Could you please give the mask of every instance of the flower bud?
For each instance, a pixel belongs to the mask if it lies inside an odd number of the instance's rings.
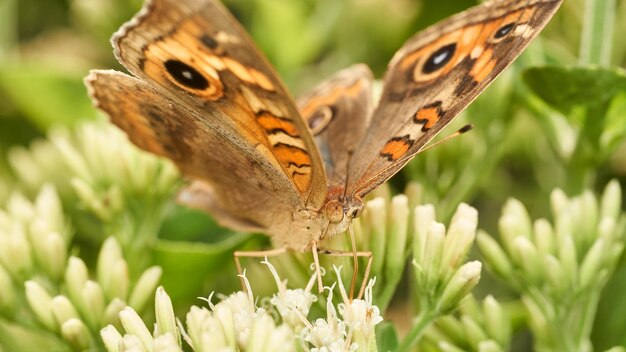
[[[465,264],[458,269],[452,278],[447,284],[441,296],[439,303],[439,311],[444,314],[446,314],[453,310],[459,303],[477,284],[480,278],[482,264],[478,261],[473,261]]]

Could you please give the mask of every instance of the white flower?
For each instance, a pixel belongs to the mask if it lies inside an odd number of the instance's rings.
[[[273,276],[277,284],[278,292],[270,299],[270,303],[277,309],[284,322],[288,324],[295,329],[299,328],[308,323],[307,318],[310,308],[313,302],[317,301],[317,297],[310,293],[315,276],[313,275],[305,289],[286,289],[286,281],[281,281],[275,269],[267,259],[267,257],[260,263],[267,265]]]
[[[338,305],[339,311],[347,327],[352,331],[356,331],[364,335],[368,341],[373,332],[374,326],[382,321],[378,307],[372,305],[372,289],[375,282],[375,278],[370,280],[365,291],[365,299],[349,299],[341,279],[340,272],[340,268],[334,267],[336,272],[339,284],[339,288],[344,302]]]
[[[317,319],[312,326],[310,323],[302,332],[302,336],[303,340],[308,342],[315,347],[311,350],[312,352],[319,351],[342,351],[345,344],[345,339],[347,335],[345,324],[338,318],[335,308],[332,303],[333,297],[333,291],[335,284],[331,287],[325,287],[329,292],[327,300],[327,319]]]
[[[211,309],[222,324],[229,340],[234,336],[238,346],[245,346],[248,342],[251,329],[255,318],[260,314],[265,312],[262,308],[257,309],[255,305],[251,288],[244,272],[241,276],[245,284],[247,292],[239,291],[230,295],[215,306],[209,302]]]
[[[368,336],[373,332],[374,326],[381,322],[383,319],[377,306],[372,305],[372,288],[376,281],[375,278],[370,280],[365,290],[365,299],[357,299],[339,305],[339,310],[345,324],[352,329],[360,332],[367,336]]]
[[[382,321],[378,307],[372,305],[372,288],[376,279],[370,280],[365,291],[365,299],[350,300],[341,280],[340,269],[335,267],[335,271],[337,275],[339,288],[343,302],[338,305],[339,311],[343,320],[338,317],[337,312],[332,303],[334,286],[325,288],[329,291],[327,302],[327,320],[319,319],[303,330],[303,340],[309,342],[313,347],[311,352],[357,351],[360,347],[366,347],[374,341],[374,326]]]
[[[307,317],[311,304],[318,298],[310,292],[316,280],[314,274],[305,289],[286,289],[286,281],[281,281],[273,266],[266,259],[263,263],[267,265],[276,280],[278,291],[270,301],[282,318],[277,318],[264,309],[256,307],[254,298],[249,282],[244,273],[241,277],[244,283],[245,289],[223,298],[216,305],[211,302],[212,294],[207,298],[208,308],[192,307],[186,317],[186,332],[180,322],[175,323],[172,306],[169,301],[157,305],[160,310],[157,315],[159,317],[154,334],[150,334],[145,325],[131,308],[123,309],[122,320],[126,334],[121,334],[111,325],[101,331],[101,335],[109,352],[119,352],[118,345],[128,350],[140,350],[158,346],[162,350],[175,352],[182,349],[182,341],[178,339],[178,332],[194,352],[259,351],[257,352],[294,351],[300,350],[312,352],[353,352],[359,350],[375,350],[374,326],[382,321],[378,307],[372,305],[372,290],[375,280],[371,280],[366,287],[364,300],[349,300],[339,274],[340,269],[335,268],[343,302],[339,307],[340,315],[333,303],[333,292],[335,285],[325,288],[328,292],[326,307],[326,318],[310,322]],[[157,298],[167,298],[163,289],[158,289]]]

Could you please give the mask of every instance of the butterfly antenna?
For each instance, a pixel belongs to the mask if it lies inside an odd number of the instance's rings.
[[[349,174],[349,170],[351,162],[351,159],[354,153],[354,150],[352,149],[349,150],[348,151],[348,157],[346,163],[346,174],[345,172],[346,177],[344,185],[344,190],[343,199],[345,199],[347,195],[348,185],[350,172]]]
[[[473,129],[473,125],[471,124],[467,124],[455,132],[438,141],[437,141],[432,144],[425,147],[419,151],[420,153],[434,148],[446,142],[463,134],[472,130]]]
[[[353,257],[353,272],[350,289],[350,293],[349,298],[351,303],[354,296],[354,292],[356,284],[357,277],[359,264],[357,254],[356,243],[354,233],[351,220],[348,225],[348,229],[350,237]],[[346,178],[344,186],[344,191],[343,198],[345,201],[347,194],[348,188],[348,184],[350,172],[349,171],[351,158],[352,158],[354,152],[351,148],[348,152],[348,156],[346,164]]]

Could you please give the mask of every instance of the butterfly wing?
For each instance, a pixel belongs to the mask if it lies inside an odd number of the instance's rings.
[[[264,158],[274,159],[278,165],[278,172],[283,172],[304,203],[314,207],[321,206],[326,195],[326,185],[323,164],[313,140],[293,101],[266,59],[255,46],[251,38],[226,9],[216,0],[154,0],[146,2],[141,12],[115,34],[112,40],[118,60],[135,76],[153,84],[159,92],[177,104],[185,105],[194,112],[199,121],[196,127],[203,130],[212,129],[220,132],[222,139],[228,139],[235,144],[262,149]],[[192,176],[204,179],[209,177],[217,163],[225,162],[230,155],[225,154],[205,165],[204,169],[196,169]],[[206,153],[221,153],[221,147],[214,145],[207,145]],[[229,183],[212,183],[213,188],[227,187]],[[249,182],[247,175],[241,175],[241,182]],[[135,131],[127,130],[130,135]]]
[[[328,79],[298,98],[297,103],[302,116],[305,120],[314,136],[325,165],[326,175],[330,192],[337,191],[344,192],[349,160],[356,147],[363,137],[367,129],[373,108],[372,101],[372,73],[367,66],[361,64],[339,71]]]
[[[230,138],[225,138],[222,131],[206,123],[216,117],[210,110],[201,112],[177,103],[143,80],[116,71],[93,71],[86,79],[94,104],[108,114],[112,122],[128,133],[131,141],[144,150],[166,157],[174,161],[184,174],[203,180],[192,186],[192,192],[184,192],[185,201],[213,212],[219,222],[224,225],[243,230],[267,230],[275,223],[276,212],[289,212],[291,205],[299,202],[299,196],[291,187],[287,175],[281,172],[279,163],[268,156],[269,150]],[[220,185],[213,188],[209,185]]]
[[[371,123],[351,162],[348,189],[350,193],[363,196],[394,175],[442,129],[470,103],[521,53],[546,25],[561,4],[562,0],[506,0],[487,2],[445,20],[427,29],[408,40],[392,59],[385,77],[382,97],[373,115]]]

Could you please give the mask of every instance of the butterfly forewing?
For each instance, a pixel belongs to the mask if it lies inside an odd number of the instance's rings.
[[[488,1],[487,2],[443,21],[411,38],[394,56],[385,75],[383,93],[365,137],[355,152],[350,168],[348,191],[359,196],[365,195],[399,171],[415,154],[484,90],[527,46],[539,33],[560,6],[562,0]]]
[[[232,16],[218,1],[210,0],[183,1],[177,0],[153,0],[146,3],[141,13],[120,29],[113,38],[116,55],[131,73],[147,81],[156,83],[163,93],[178,104],[186,105],[198,112],[206,112],[207,128],[219,129],[225,138],[235,138],[241,143],[265,147],[279,164],[279,169],[291,179],[290,183],[301,196],[303,201],[320,207],[326,195],[326,184],[322,162],[313,140],[293,101],[265,58],[255,46],[252,40]]]

